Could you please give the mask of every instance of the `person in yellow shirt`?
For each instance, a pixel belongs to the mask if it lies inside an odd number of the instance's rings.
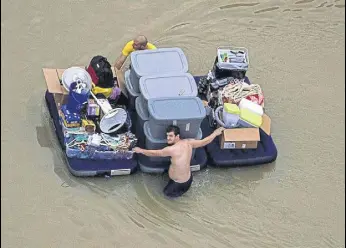
[[[137,50],[156,49],[156,47],[152,44],[148,42],[146,37],[144,35],[140,35],[135,38],[135,39],[128,42],[124,47],[121,54],[115,63],[115,67],[119,70],[120,70],[127,58],[132,52]]]

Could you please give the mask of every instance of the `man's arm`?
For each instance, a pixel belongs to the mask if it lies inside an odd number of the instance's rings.
[[[114,66],[119,70],[120,70],[127,58],[133,50],[133,49],[132,45],[133,41],[130,41],[126,43],[126,44],[123,48],[121,54],[116,61]]]
[[[172,151],[173,151],[172,147],[166,147],[162,149],[158,150],[150,150],[144,149],[137,147],[136,146],[133,150],[134,152],[144,154],[142,155],[153,157],[165,157],[172,156]]]
[[[120,70],[127,58],[127,56],[126,56],[122,53],[118,58],[116,62],[115,63],[114,67],[118,69],[119,70]]]
[[[192,139],[188,139],[189,143],[191,144],[193,148],[197,148],[206,146],[207,145],[213,141],[215,137],[219,136],[225,128],[223,127],[219,127],[221,128],[215,129],[213,133],[201,140]]]

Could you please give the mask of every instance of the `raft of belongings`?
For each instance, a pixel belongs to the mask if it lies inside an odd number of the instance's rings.
[[[87,67],[71,67],[67,69],[43,69],[47,85],[45,99],[55,127],[55,131],[62,147],[65,151],[70,172],[76,176],[117,175],[131,174],[139,166],[143,172],[162,173],[169,168],[169,158],[153,162],[152,158],[141,156],[133,156],[132,148],[137,145],[137,137],[141,146],[150,149],[159,149],[167,145],[162,127],[170,123],[180,126],[183,138],[187,135],[200,139],[206,137],[218,126],[224,126],[226,129],[221,136],[205,147],[197,149],[191,161],[191,170],[199,170],[208,165],[224,167],[270,163],[276,159],[277,151],[270,133],[270,118],[264,111],[264,98],[261,86],[251,83],[246,75],[249,64],[248,53],[245,48],[219,48],[213,67],[205,77],[193,76],[188,73],[187,60],[180,49],[170,48],[132,52],[131,62],[136,60],[132,58],[141,54],[141,63],[152,71],[144,75],[138,63],[131,66],[131,70],[124,74],[116,70],[117,77],[113,77],[114,70],[103,56],[95,56]],[[169,51],[170,55],[170,68],[180,68],[185,71],[160,74],[169,67],[163,64],[159,70],[156,66],[147,67],[147,64],[158,65],[161,57],[166,58]],[[121,100],[122,93],[129,97]],[[143,59],[144,55],[150,63]],[[133,92],[136,87],[139,92]],[[183,104],[189,100],[189,105]]]
[[[198,91],[201,98],[205,100],[207,110],[208,127],[203,130],[212,130],[221,125],[226,128],[219,140],[218,144],[220,151],[217,155],[215,152],[215,144],[210,144],[206,148],[212,158],[222,157],[222,166],[237,165],[233,163],[244,164],[270,162],[276,160],[277,152],[275,146],[271,139],[270,132],[271,121],[264,109],[264,94],[259,84],[251,84],[246,75],[249,65],[248,52],[246,48],[232,47],[218,47],[217,54],[213,67],[206,76],[201,78],[198,83]],[[248,151],[252,151],[252,157],[240,156],[244,159],[238,159],[240,155],[235,155],[237,150]],[[263,142],[267,143],[265,148]],[[227,159],[227,153],[230,157]],[[265,153],[268,149],[268,154]]]
[[[52,83],[49,77],[48,69],[44,69],[48,90],[52,93],[57,92],[51,89],[60,87],[59,93],[54,93],[54,98],[59,116],[59,121],[64,136],[63,140],[67,157],[88,160],[110,160],[123,159],[127,160],[133,158],[133,153],[132,148],[136,146],[137,142],[137,138],[131,131],[132,122],[129,114],[125,106],[117,104],[120,91],[111,69],[109,78],[103,77],[101,83],[101,77],[97,77],[98,71],[90,73],[91,69],[96,68],[94,57],[89,66],[85,69],[81,67],[71,67],[63,71],[61,78],[61,82],[62,86]],[[100,69],[105,69],[106,65],[102,65]],[[103,70],[102,75],[107,75]],[[110,77],[113,82],[108,82]],[[101,58],[97,58],[99,63]]]

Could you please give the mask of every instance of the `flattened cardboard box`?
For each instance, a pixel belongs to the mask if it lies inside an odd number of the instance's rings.
[[[62,104],[66,104],[67,103],[68,93],[62,85],[60,80],[63,72],[64,72],[64,69],[59,69],[43,68],[43,72],[45,79],[47,87],[48,92],[52,93],[57,107],[59,109]]]
[[[263,114],[262,119],[262,125],[260,127],[267,135],[271,135],[271,120],[269,116],[265,114]]]
[[[220,145],[221,149],[256,149],[258,144],[260,140],[259,128],[235,128],[233,129],[225,129],[220,137]]]

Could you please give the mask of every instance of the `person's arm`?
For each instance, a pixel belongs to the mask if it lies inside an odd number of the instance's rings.
[[[121,68],[126,60],[127,58],[127,56],[126,56],[122,53],[118,58],[116,62],[115,63],[114,67],[118,69],[119,70],[121,70]]]
[[[201,140],[192,139],[188,139],[189,143],[191,144],[193,148],[197,148],[206,146],[207,145],[213,141],[215,137],[219,136],[225,128],[223,127],[219,127],[221,128],[215,129],[213,133]]]
[[[116,69],[121,70],[122,67],[130,53],[134,50],[133,49],[132,45],[133,41],[130,41],[126,43],[126,44],[123,48],[121,54],[118,58],[114,65]]]
[[[136,146],[133,150],[134,152],[144,154],[142,155],[153,157],[165,157],[172,156],[172,147],[166,147],[162,149],[158,150],[150,150],[144,149],[137,147]]]

